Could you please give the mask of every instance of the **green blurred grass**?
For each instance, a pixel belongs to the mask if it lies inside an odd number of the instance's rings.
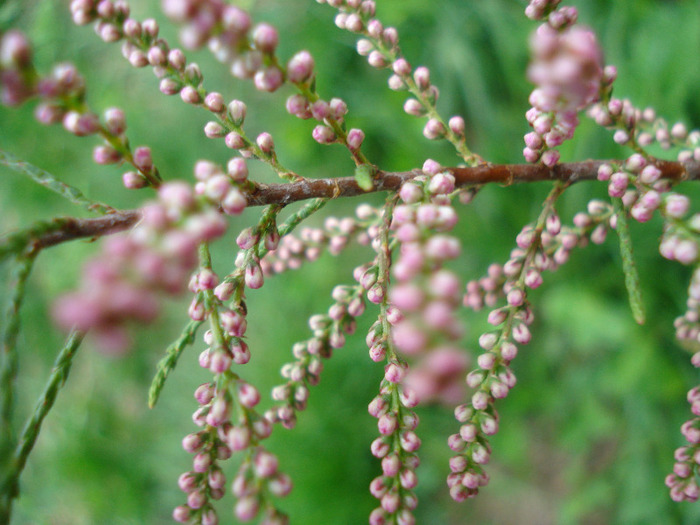
[[[672,464],[672,450],[683,443],[677,427],[689,417],[684,393],[699,380],[685,353],[673,342],[672,318],[683,312],[689,271],[658,257],[659,221],[632,228],[648,313],[647,326],[636,326],[629,313],[615,238],[577,253],[532,296],[537,315],[533,340],[513,365],[520,381],[509,397],[499,404],[502,430],[493,438],[492,483],[475,501],[459,505],[450,501],[444,483],[448,454],[444,438],[458,429],[449,408],[425,407],[420,410],[423,465],[419,468],[419,524],[688,524],[700,521],[699,506],[671,504],[662,481]],[[22,496],[16,507],[15,524],[104,524],[169,523],[171,508],[183,501],[175,479],[190,466],[190,457],[180,449],[180,438],[194,429],[189,416],[196,407],[191,391],[207,378],[195,359],[202,343],[186,351],[154,411],[146,408],[147,389],[156,362],[185,321],[187,299],[174,302],[158,324],[139,332],[135,351],[128,359],[107,360],[87,344],[79,351],[71,377],[49,417],[22,479]],[[535,26],[523,17],[521,1],[385,0],[377,5],[380,20],[398,27],[406,56],[413,65],[428,65],[441,93],[439,107],[446,116],[460,112],[467,117],[472,148],[493,162],[520,162],[529,87],[524,80],[528,34]],[[368,313],[354,338],[327,363],[321,384],[312,390],[309,407],[293,431],[277,430],[269,443],[295,481],[295,490],[281,505],[292,514],[292,523],[362,524],[375,504],[366,487],[380,469],[368,448],[377,430],[365,407],[376,391],[383,370],[368,359],[363,335],[371,321]],[[193,164],[200,157],[224,163],[229,154],[220,142],[203,138],[205,113],[159,94],[152,72],[128,67],[116,46],[102,44],[89,28],[72,27],[61,2],[28,3],[18,23],[36,43],[36,62],[44,71],[57,61],[74,60],[87,79],[89,101],[94,108],[124,107],[132,145],[149,145],[165,179],[190,178]],[[403,96],[386,89],[386,74],[367,67],[354,51],[354,37],[333,27],[333,9],[305,0],[260,0],[252,3],[255,20],[272,22],[280,28],[282,58],[306,47],[316,58],[319,90],[324,97],[339,96],[349,103],[349,125],[365,129],[367,157],[386,170],[415,168],[430,156],[447,165],[457,161],[448,145],[424,141],[421,122],[402,113]],[[630,97],[640,108],[652,104],[662,116],[696,125],[700,122],[700,67],[700,2],[687,0],[594,1],[576,3],[582,22],[596,29],[609,61],[619,67],[616,95]],[[265,288],[249,294],[249,342],[254,357],[243,373],[265,391],[279,382],[279,366],[291,359],[291,343],[308,337],[307,316],[328,309],[333,284],[351,281],[352,268],[372,255],[354,248],[337,258],[326,256],[301,270],[267,280]],[[89,197],[132,208],[148,196],[121,189],[119,168],[96,167],[89,158],[94,142],[34,123],[31,104],[18,109],[0,108],[0,146],[83,189]],[[37,261],[22,317],[18,416],[29,413],[63,338],[47,319],[50,300],[78,283],[81,261],[99,249],[98,243],[77,242],[53,248]],[[287,118],[283,105],[289,89],[273,95],[255,93],[246,83],[231,78],[205,51],[190,56],[202,66],[208,88],[249,103],[248,132],[272,131],[281,162],[310,177],[349,175],[353,166],[340,147],[322,147],[310,140],[311,122]],[[459,233],[465,247],[459,268],[466,279],[480,276],[491,261],[504,261],[521,226],[536,216],[549,185],[484,189],[472,206],[462,209]],[[52,216],[80,213],[47,191],[0,167],[0,214],[3,232]],[[605,131],[583,122],[574,142],[561,149],[565,161],[625,155]],[[582,183],[568,190],[560,204],[561,217],[567,221],[593,197],[605,197],[604,186]],[[232,235],[214,249],[215,268],[225,273],[232,265],[233,234],[256,219],[253,211],[232,222]],[[133,5],[135,17],[155,16],[171,43],[177,34],[151,1]],[[471,326],[464,346],[474,349],[486,314],[463,313]],[[348,215],[359,200],[329,203],[323,214]],[[219,508],[223,523],[232,523],[230,495]],[[687,183],[682,190],[696,198],[699,191]],[[257,175],[269,178],[268,170],[251,165]],[[236,472],[234,459],[226,472]]]

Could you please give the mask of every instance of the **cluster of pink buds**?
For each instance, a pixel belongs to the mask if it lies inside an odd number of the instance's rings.
[[[391,68],[392,74],[387,81],[391,90],[408,90],[412,96],[407,99],[404,105],[404,111],[410,115],[428,118],[423,130],[424,136],[430,140],[447,139],[455,146],[461,156],[468,162],[474,164],[481,159],[469,150],[465,141],[465,122],[462,117],[454,116],[446,123],[440,116],[435,108],[440,90],[430,81],[430,73],[427,67],[421,66],[413,70],[409,62],[403,57],[398,43],[399,39],[397,30],[393,27],[385,27],[380,20],[375,17],[376,6],[373,0],[317,0],[321,3],[327,3],[340,11],[335,20],[336,26],[362,36],[357,43],[357,53],[366,57],[369,64],[378,69]],[[350,137],[348,136],[348,147],[352,150]]]
[[[531,0],[525,10],[525,15],[532,20],[547,20],[550,25],[555,28],[562,28],[573,24],[576,22],[578,14],[576,8],[564,6],[558,9],[561,0]]]
[[[597,101],[605,79],[602,63],[602,54],[593,31],[576,26],[576,10],[572,8],[561,8],[548,16],[548,21],[538,27],[531,40],[533,58],[528,70],[528,77],[536,86],[529,98],[532,107],[526,114],[527,120],[534,130],[525,136],[526,146],[523,153],[528,163],[540,160],[547,166],[553,166],[559,159],[559,152],[553,149],[572,137],[579,122],[578,112]],[[548,10],[551,6],[542,5],[542,9]]]
[[[533,290],[542,284],[542,272],[546,270],[553,271],[567,262],[573,249],[586,247],[590,241],[598,245],[604,242],[608,231],[615,222],[610,204],[599,200],[594,200],[588,203],[587,211],[576,214],[573,220],[573,226],[562,226],[561,221],[556,213],[550,213],[545,220],[545,227],[540,234],[541,249],[534,254],[531,262],[532,266],[525,269],[522,285]],[[519,247],[511,251],[510,258],[504,265],[492,264],[489,268],[485,277],[467,283],[463,302],[466,307],[478,310],[485,306],[494,307],[500,297],[507,297],[512,285],[506,285],[510,281],[517,280],[523,269],[528,249],[535,239],[536,231],[532,226],[527,226],[517,235],[516,242]],[[511,300],[517,301],[520,292],[515,291]],[[497,318],[499,314],[491,314]]]
[[[234,511],[237,518],[245,523],[256,518],[262,511],[264,515],[263,523],[270,525],[288,525],[289,521],[287,516],[267,501],[268,494],[278,497],[285,497],[292,491],[292,481],[288,475],[278,471],[278,457],[261,447],[252,449],[248,457],[244,461],[232,483],[232,492],[238,499]]]
[[[373,441],[371,447],[372,454],[381,461],[382,474],[374,479],[370,485],[370,493],[380,501],[380,506],[373,510],[369,519],[370,525],[382,525],[390,523],[399,523],[405,525],[415,525],[415,519],[412,513],[417,505],[418,501],[413,491],[419,482],[415,472],[420,462],[417,452],[422,444],[415,431],[419,421],[417,414],[412,410],[418,403],[418,398],[411,388],[400,384],[406,371],[399,362],[390,359],[386,369],[385,376],[378,396],[373,399],[368,408],[370,415],[376,418],[380,436]]]
[[[634,219],[642,223],[651,220],[655,211],[659,210],[665,220],[663,236],[659,247],[661,255],[670,260],[675,260],[686,265],[694,264],[698,258],[698,232],[700,232],[700,215],[695,215],[686,220],[690,203],[687,197],[670,191],[671,185],[669,181],[661,178],[663,173],[656,165],[640,154],[634,153],[621,165],[602,164],[598,171],[598,180],[608,181],[608,192],[611,197],[619,197]]]
[[[12,106],[17,106],[33,95],[35,90],[34,77],[34,72],[32,64],[32,52],[29,42],[24,34],[18,30],[10,30],[0,36],[0,85],[2,90],[0,94],[0,101],[3,105]]]
[[[187,504],[174,508],[173,517],[176,522],[189,522],[194,519],[203,524],[216,525],[218,521],[218,515],[209,500],[220,500],[225,494],[226,477],[218,462],[230,458],[233,448],[221,437],[217,431],[227,419],[231,409],[231,400],[225,395],[218,394],[214,383],[204,383],[196,390],[195,396],[200,406],[194,416],[194,421],[203,430],[187,435],[181,443],[185,451],[194,455],[192,470],[182,474],[178,481],[179,488],[187,494]]]
[[[314,261],[319,258],[326,248],[331,255],[338,255],[346,248],[353,235],[357,234],[358,241],[365,244],[369,243],[368,236],[362,227],[363,222],[359,215],[366,209],[370,209],[370,206],[361,206],[358,210],[359,222],[351,217],[340,219],[331,216],[326,219],[322,228],[305,227],[300,230],[299,236],[287,235],[280,240],[279,246],[270,250],[260,262],[265,275],[279,274],[289,269],[294,270],[299,268],[307,261]],[[367,217],[363,215],[366,221]]]
[[[235,509],[236,516],[243,521],[249,521],[257,515],[267,497],[262,493],[264,485],[274,496],[286,496],[291,490],[291,481],[287,475],[279,472],[277,458],[256,443],[269,437],[272,426],[253,409],[260,400],[260,395],[255,387],[241,380],[235,381],[230,384],[220,376],[220,380],[203,384],[195,391],[195,397],[200,406],[193,416],[194,423],[203,428],[199,432],[190,434],[183,439],[183,447],[187,452],[195,454],[193,461],[193,470],[185,473],[179,479],[180,488],[187,493],[187,504],[176,508],[173,515],[177,521],[187,522],[198,515],[204,524],[206,518],[214,519],[217,515],[207,502],[207,498],[218,499],[224,494],[225,476],[215,461],[228,459],[233,452],[247,451],[247,458],[241,466],[232,483],[233,492],[238,499]],[[268,513],[282,519],[282,514],[269,505]],[[232,414],[239,414],[235,425],[231,420]]]
[[[687,399],[691,407],[691,411],[694,417],[682,424],[681,433],[689,444],[677,449],[674,454],[675,462],[672,472],[666,478],[666,484],[670,490],[670,496],[675,501],[696,501],[700,495],[700,490],[696,478],[700,467],[700,387],[696,386],[688,392]],[[700,270],[696,267],[688,290],[687,310],[684,315],[677,318],[674,323],[676,330],[676,337],[695,351],[691,358],[691,362],[696,368],[700,368],[700,351],[697,351],[697,346],[700,341]]]
[[[290,82],[296,85],[300,92],[289,97],[286,102],[286,108],[288,113],[302,119],[314,119],[320,123],[311,131],[313,139],[320,144],[330,144],[338,142],[345,144],[359,163],[365,161],[358,154],[365,137],[363,130],[354,128],[347,131],[345,125],[344,119],[348,109],[346,104],[342,99],[335,97],[327,101],[319,97],[314,90],[313,75],[314,61],[309,51],[301,51],[292,57],[287,65],[287,75]]]
[[[308,322],[314,336],[307,340],[293,344],[292,352],[296,362],[284,364],[280,372],[287,382],[272,389],[272,398],[279,403],[276,407],[267,411],[265,416],[269,422],[282,424],[285,428],[293,428],[296,423],[296,412],[303,411],[306,407],[310,387],[318,384],[323,367],[323,359],[331,357],[333,350],[341,348],[345,345],[346,335],[351,335],[356,329],[356,318],[364,314],[365,306],[363,297],[364,291],[360,285],[351,286],[339,285],[334,288],[332,295],[334,302],[329,308],[327,314],[318,314],[311,317]]]
[[[448,445],[457,455],[450,460],[451,473],[447,480],[452,498],[459,501],[475,496],[480,488],[488,483],[489,479],[483,467],[490,459],[491,449],[488,439],[499,430],[499,415],[495,407],[496,400],[505,398],[517,380],[509,364],[518,355],[518,345],[528,344],[531,339],[529,325],[535,320],[527,299],[527,290],[539,287],[542,282],[542,271],[555,269],[568,260],[570,251],[577,246],[585,246],[589,240],[598,244],[603,242],[608,230],[615,221],[611,206],[601,201],[590,201],[587,213],[581,212],[574,217],[574,227],[563,227],[552,207],[550,199],[535,226],[526,226],[516,237],[517,248],[512,251],[510,259],[502,266],[494,264],[489,267],[487,277],[467,283],[464,305],[476,309],[482,308],[485,304],[491,308],[487,321],[496,328],[479,336],[479,344],[484,352],[477,359],[478,367],[467,375],[467,385],[474,390],[470,403],[457,406],[454,417],[461,423],[460,432],[449,437]],[[500,297],[505,297],[505,306],[494,308]]]
[[[676,330],[676,337],[681,341],[686,341],[691,344],[700,343],[700,269],[696,268],[693,273],[688,291],[687,309],[684,315],[677,318],[674,323]],[[700,367],[700,351],[696,351],[693,355],[692,362],[695,367]]]
[[[404,184],[399,193],[403,203],[395,208],[392,223],[395,238],[399,244],[399,255],[392,269],[396,283],[389,289],[389,300],[405,317],[392,328],[392,342],[402,354],[416,360],[404,382],[413,389],[423,401],[436,400],[455,403],[464,396],[462,378],[467,366],[466,354],[455,343],[462,335],[462,328],[454,313],[459,306],[461,284],[453,272],[443,267],[446,262],[457,257],[461,251],[459,241],[448,233],[456,224],[457,214],[450,204],[450,195],[455,189],[453,175],[445,171],[434,161],[427,160],[423,168],[424,175]]]
[[[608,192],[611,197],[621,198],[626,207],[632,207],[631,215],[640,222],[647,222],[661,203],[660,195],[669,190],[669,182],[661,179],[661,173],[660,169],[640,154],[632,154],[623,165],[617,166],[609,164],[604,164],[599,167],[597,178],[601,181],[608,182]],[[640,196],[645,200],[639,200]]]
[[[236,100],[226,105],[221,94],[213,92],[209,93],[202,87],[203,76],[198,64],[188,63],[184,53],[179,49],[170,47],[164,39],[158,37],[159,27],[155,20],[150,19],[140,22],[129,17],[129,6],[124,2],[112,2],[108,0],[74,0],[72,7],[76,23],[85,24],[97,19],[96,30],[106,42],[115,42],[123,39],[122,54],[135,67],[152,66],[155,74],[160,80],[159,90],[166,95],[179,94],[184,103],[203,107],[213,113],[218,119],[205,124],[204,132],[208,138],[224,138],[228,147],[239,150],[242,156],[248,157],[255,156],[269,163],[281,174],[288,174],[276,161],[273,141],[269,133],[261,133],[254,142],[247,138],[241,128],[246,112],[245,104]],[[168,13],[178,20],[192,16],[203,26],[196,25],[201,31],[206,24],[202,20],[210,20],[214,25],[207,30],[214,31],[219,37],[211,36],[210,42],[221,36],[215,17],[223,18],[235,28],[234,33],[241,29],[245,43],[250,20],[247,14],[239,8],[224,5],[219,2],[170,2]],[[280,86],[284,78],[281,70],[273,65],[274,75],[267,67],[254,73],[260,89],[273,90]],[[273,53],[277,38],[275,29],[262,23],[254,32],[254,40],[269,53]],[[118,150],[125,149],[127,143],[112,137],[105,137],[112,146],[115,141],[120,143]],[[129,177],[130,187],[136,187],[139,182],[131,173],[124,177]],[[151,184],[157,186],[157,178],[141,172]],[[191,44],[195,38],[185,38]],[[262,52],[253,49],[250,54]]]
[[[479,344],[484,351],[478,358],[478,368],[467,375],[467,385],[475,390],[470,403],[459,405],[455,410],[455,417],[461,425],[458,433],[448,437],[448,447],[458,454],[450,459],[450,473],[447,479],[451,497],[458,502],[476,496],[480,488],[488,484],[489,478],[483,467],[490,460],[491,448],[488,439],[499,431],[499,415],[495,407],[495,401],[506,397],[517,381],[509,363],[517,356],[518,348],[516,344],[525,345],[531,338],[528,326],[534,318],[527,302],[522,283],[523,272],[519,271],[503,284],[508,289],[507,306],[492,310],[487,320],[499,329],[480,335]]]
[[[216,460],[226,460],[235,452],[246,451],[247,455],[232,483],[232,491],[238,499],[234,512],[240,521],[251,521],[264,508],[269,523],[287,524],[286,516],[280,512],[268,501],[267,491],[273,496],[284,497],[291,491],[292,485],[289,476],[279,471],[277,457],[258,444],[271,435],[272,425],[257,413],[254,408],[260,400],[260,395],[256,388],[242,380],[232,380],[213,370],[216,357],[208,355],[202,359],[210,361],[209,366],[218,378],[214,381],[200,385],[194,394],[199,406],[192,419],[202,430],[186,436],[183,440],[183,448],[188,452],[194,454],[192,470],[181,475],[179,481],[180,488],[187,493],[187,503],[176,508],[173,513],[175,521],[188,522],[197,518],[203,523],[218,524],[217,516],[208,499],[219,499],[224,495],[226,479]],[[213,336],[209,331],[205,338],[212,342]],[[236,423],[232,423],[232,414],[238,414]]]
[[[696,417],[685,422],[681,427],[681,431],[689,445],[678,448],[674,455],[675,462],[673,468],[673,472],[667,475],[665,482],[670,491],[670,496],[673,501],[697,501],[700,494],[700,490],[696,478],[700,464],[700,387],[696,387],[688,392],[688,401],[691,406],[691,410]]]
[[[268,494],[285,497],[291,490],[291,481],[288,475],[278,472],[278,459],[259,444],[272,433],[272,424],[255,410],[261,398],[257,389],[231,372],[231,366],[246,364],[252,356],[243,338],[247,329],[246,310],[243,294],[243,285],[246,279],[242,272],[220,282],[215,273],[207,266],[205,257],[203,266],[190,279],[189,289],[196,294],[190,307],[190,316],[196,321],[210,320],[211,328],[203,336],[208,347],[199,355],[199,364],[213,373],[215,377],[212,382],[201,385],[194,394],[199,406],[192,419],[202,430],[184,437],[183,446],[186,451],[195,454],[193,470],[182,475],[180,485],[187,494],[187,504],[176,508],[173,515],[178,522],[199,519],[204,523],[215,523],[216,515],[207,498],[219,499],[219,487],[223,487],[225,479],[215,460],[227,459],[234,452],[245,451],[247,455],[232,483],[233,494],[238,498],[234,512],[240,521],[251,521],[264,509],[268,523],[287,524],[287,518],[268,501]]]
[[[383,35],[381,24],[377,27],[376,23],[372,24],[373,18],[376,12],[376,4],[374,0],[317,0],[318,3],[325,3],[340,10],[340,12],[335,18],[335,23],[338,28],[347,30],[354,33],[359,33],[370,32],[369,25],[374,25],[371,33],[376,36]]]
[[[605,73],[606,87],[604,100],[590,107],[589,114],[598,124],[615,130],[613,136],[615,142],[622,145],[631,145],[637,149],[644,148],[656,143],[662,148],[667,149],[674,147],[680,147],[677,157],[679,162],[700,162],[700,131],[696,130],[689,132],[684,124],[680,122],[671,125],[665,120],[657,116],[653,108],[638,109],[629,100],[610,97],[609,85],[614,77],[614,73],[609,73],[611,67],[605,67]]]
[[[204,196],[212,203],[220,207],[227,215],[239,215],[246,207],[247,201],[242,188],[247,179],[248,172],[245,159],[238,157],[234,157],[228,162],[226,171],[220,166],[212,162],[202,160],[197,162],[194,169],[194,175],[198,182],[195,185],[195,193]]]
[[[31,52],[24,36],[19,31],[10,31],[3,38],[0,51],[3,59],[0,69],[3,91],[3,103],[11,105],[22,101],[30,96],[37,95],[40,101],[35,110],[35,119],[46,125],[61,123],[67,131],[77,136],[101,135],[104,139],[104,144],[94,147],[93,158],[97,164],[131,163],[137,170],[126,172],[123,176],[124,185],[128,188],[139,188],[149,185],[157,187],[160,183],[160,177],[154,165],[149,147],[138,147],[132,152],[125,134],[126,126],[124,112],[118,108],[109,108],[104,112],[103,121],[85,104],[85,80],[71,63],[57,64],[48,75],[41,77],[35,72],[31,62]],[[124,3],[121,11],[108,1],[111,10],[129,13]]]
[[[180,32],[180,39],[185,47],[192,49],[198,48],[206,44],[219,61],[229,64],[233,75],[239,78],[253,78],[257,89],[270,92],[277,90],[284,83],[284,72],[272,58],[279,42],[279,36],[276,29],[268,24],[262,23],[252,28],[251,16],[239,7],[231,6],[215,0],[163,0],[163,9],[166,15],[183,26]]]
[[[88,263],[84,269],[83,282],[80,290],[63,297],[56,303],[53,314],[58,324],[67,330],[74,326],[81,330],[93,329],[101,347],[108,352],[124,352],[129,342],[124,325],[128,321],[151,321],[158,312],[157,292],[172,294],[181,292],[188,275],[197,262],[197,247],[199,243],[219,237],[226,231],[226,223],[216,211],[199,211],[192,189],[184,183],[173,182],[161,186],[158,192],[158,201],[147,204],[141,209],[142,220],[128,235],[110,237],[105,243],[102,254]]]

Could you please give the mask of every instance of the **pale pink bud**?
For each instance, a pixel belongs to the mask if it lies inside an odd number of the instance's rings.
[[[380,416],[378,422],[378,427],[379,433],[383,435],[387,435],[392,434],[396,430],[397,426],[397,420],[395,415],[391,413],[387,413]]]
[[[259,501],[256,495],[252,495],[248,496],[244,496],[238,500],[235,506],[234,511],[237,518],[242,521],[249,521],[255,518],[259,511]]]
[[[688,212],[689,206],[689,200],[686,196],[677,194],[670,194],[665,197],[664,210],[667,215],[674,218],[680,219]]]
[[[477,410],[485,410],[488,406],[490,399],[490,395],[483,391],[477,391],[472,397],[472,406]]]
[[[287,65],[287,76],[290,82],[295,83],[300,83],[309,80],[313,73],[314,65],[314,61],[311,55],[308,51],[304,50],[294,55]]]
[[[261,91],[270,92],[276,91],[283,83],[284,79],[282,71],[277,66],[270,66],[257,70],[254,76],[254,83],[256,88]]]
[[[239,100],[232,100],[228,105],[228,109],[229,115],[233,122],[236,126],[240,126],[243,122],[245,118],[247,110],[245,103]]]
[[[405,103],[403,107],[405,112],[410,115],[416,116],[420,116],[424,115],[426,111],[424,107],[418,100],[413,98],[408,98]]]
[[[347,139],[347,145],[350,150],[355,151],[359,150],[364,140],[365,135],[363,131],[359,129],[352,129],[348,132]]]
[[[518,350],[516,345],[508,341],[502,343],[500,350],[501,350],[501,355],[504,360],[509,361],[513,360],[517,355]]]
[[[252,38],[256,48],[266,53],[273,53],[278,44],[279,38],[277,30],[272,26],[265,23],[257,25],[253,32]]]
[[[387,62],[384,56],[380,51],[376,50],[372,50],[368,56],[368,62],[371,66],[379,69],[387,66]]]
[[[519,323],[514,326],[512,334],[515,341],[521,344],[526,344],[530,342],[531,336],[530,331],[524,323]]]
[[[186,103],[195,105],[201,102],[201,98],[196,88],[192,86],[188,85],[184,86],[180,92],[181,99]]]
[[[391,383],[400,383],[403,379],[405,375],[405,369],[395,363],[391,363],[385,366],[385,379]]]
[[[246,266],[245,273],[245,285],[252,289],[257,289],[263,286],[264,282],[264,278],[262,270],[259,263],[252,261]]]
[[[273,454],[264,450],[259,451],[254,458],[254,465],[257,476],[264,478],[268,478],[273,476],[277,473],[278,465],[277,457]]]
[[[334,142],[337,138],[335,132],[330,127],[323,125],[317,125],[312,132],[312,136],[317,143],[322,144],[330,144]]]
[[[274,144],[272,136],[268,132],[263,132],[256,137],[256,142],[259,148],[265,153],[270,153],[274,148]]]
[[[448,125],[451,131],[456,135],[460,137],[464,135],[465,131],[465,123],[464,119],[460,116],[454,116],[449,119]]]
[[[231,188],[223,199],[221,203],[224,213],[231,215],[238,215],[244,210],[247,205],[247,201],[244,195],[236,188]]]
[[[445,130],[444,126],[441,121],[435,118],[430,118],[426,124],[423,130],[423,134],[426,138],[430,140],[434,140],[440,138],[445,135]]]

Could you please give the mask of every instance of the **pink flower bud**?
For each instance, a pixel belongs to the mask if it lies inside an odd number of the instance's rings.
[[[266,53],[273,53],[278,44],[279,38],[277,30],[272,26],[265,23],[257,25],[253,32],[252,39],[257,49]]]
[[[311,55],[308,51],[304,50],[294,55],[287,65],[287,76],[290,82],[295,83],[301,83],[310,79],[313,73],[314,65],[314,61]]]
[[[317,143],[322,144],[329,144],[334,143],[337,137],[335,133],[330,127],[323,125],[317,125],[312,132],[312,136]]]
[[[256,139],[257,146],[261,149],[263,153],[271,153],[274,148],[274,144],[272,136],[268,132],[260,133]]]
[[[426,138],[430,140],[434,140],[443,137],[445,133],[445,129],[443,124],[439,120],[435,118],[430,118],[426,124],[423,130],[423,134]]]
[[[269,478],[273,476],[277,473],[278,465],[278,458],[273,454],[264,450],[262,450],[256,454],[254,458],[254,467],[258,477]]]
[[[362,130],[353,128],[348,132],[347,139],[347,145],[350,150],[355,151],[359,150],[364,140],[365,136],[364,132]]]

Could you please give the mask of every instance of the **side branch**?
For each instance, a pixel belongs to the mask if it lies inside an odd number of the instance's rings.
[[[7,234],[6,236],[0,238],[0,261],[11,254],[28,253],[38,253],[41,249],[79,238],[101,237],[131,228],[138,220],[140,216],[139,210],[122,210],[99,218],[89,219],[82,219],[67,217],[57,218],[46,222],[41,221],[24,230]]]
[[[291,203],[314,198],[331,199],[354,196],[376,192],[398,190],[403,183],[422,174],[421,169],[401,172],[377,172],[372,190],[366,191],[359,187],[354,177],[309,179],[283,184],[258,184],[246,195],[249,207],[276,204],[286,205]],[[599,166],[606,163],[623,161],[590,161],[560,164],[550,168],[541,164],[485,165],[474,167],[460,167],[444,168],[454,175],[458,187],[481,185],[495,183],[507,185],[543,181],[563,181],[571,183],[584,180],[595,180]],[[140,218],[140,210],[123,210],[99,218],[89,219],[63,218],[52,220],[49,227],[31,236],[30,243],[35,250],[80,238],[101,237],[131,228]],[[656,165],[662,172],[663,178],[677,182],[700,179],[700,162],[685,162],[658,161]],[[11,244],[14,236],[27,236],[25,232],[8,235],[1,244]]]
[[[422,174],[419,169],[405,172],[378,172],[374,182],[374,188],[368,192],[359,187],[354,177],[345,177],[326,179],[308,179],[288,184],[257,184],[254,190],[247,195],[249,205],[287,204],[312,198],[327,198],[350,197],[373,192],[398,190],[404,182]],[[474,167],[454,167],[445,169],[454,175],[457,187],[497,183],[506,185],[542,181],[563,181],[571,183],[582,180],[595,180],[599,166],[606,163],[623,161],[590,161],[560,164],[550,168],[542,164],[485,165]],[[683,163],[667,161],[658,161],[656,165],[662,172],[662,177],[676,182],[700,179],[700,162]]]

